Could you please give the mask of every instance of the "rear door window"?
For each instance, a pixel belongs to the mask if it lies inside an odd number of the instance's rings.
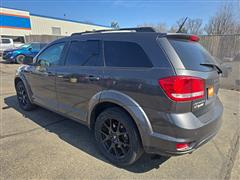
[[[103,62],[101,57],[100,56],[100,42],[96,40],[93,40],[89,41],[72,41],[70,45],[68,53],[67,58],[65,65],[71,66],[69,65],[84,66],[103,66]]]
[[[205,63],[216,64],[216,63],[213,57],[209,54],[207,50],[202,47],[199,43],[185,40],[171,39],[169,39],[170,44],[171,44],[177,53],[182,62],[186,69],[192,70],[203,71],[208,71],[212,69],[212,68],[200,65]]]
[[[104,44],[104,50],[105,60],[106,66],[115,67],[152,67],[153,65],[144,51],[138,44],[132,42],[112,41],[105,41]]]

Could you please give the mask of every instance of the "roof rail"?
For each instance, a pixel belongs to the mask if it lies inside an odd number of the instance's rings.
[[[143,32],[157,32],[151,27],[138,27],[136,28],[128,28],[112,29],[97,30],[95,31],[87,31],[78,33],[74,33],[70,36],[79,35],[90,33],[96,33],[107,32],[122,31],[128,31]]]

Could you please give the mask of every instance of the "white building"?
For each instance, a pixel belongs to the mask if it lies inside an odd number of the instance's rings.
[[[95,30],[106,29],[110,28],[110,27],[94,24],[76,21],[59,18],[45,16],[41,15],[31,14],[30,12],[26,11],[7,8],[0,7],[0,36],[5,37],[9,37],[14,39],[14,41],[24,42],[25,36],[30,35],[47,35],[68,36],[72,34],[72,33],[79,32]]]

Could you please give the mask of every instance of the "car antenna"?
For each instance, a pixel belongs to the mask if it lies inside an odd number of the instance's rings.
[[[181,25],[176,33],[181,33],[182,27],[183,27],[185,23],[188,18],[189,17],[186,17]]]

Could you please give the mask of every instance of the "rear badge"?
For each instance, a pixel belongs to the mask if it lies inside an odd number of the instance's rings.
[[[200,100],[202,101],[194,102],[193,107],[194,110],[198,109],[204,106],[205,104],[205,100]]]
[[[214,94],[214,90],[213,86],[212,86],[208,88],[208,97],[212,97]]]

